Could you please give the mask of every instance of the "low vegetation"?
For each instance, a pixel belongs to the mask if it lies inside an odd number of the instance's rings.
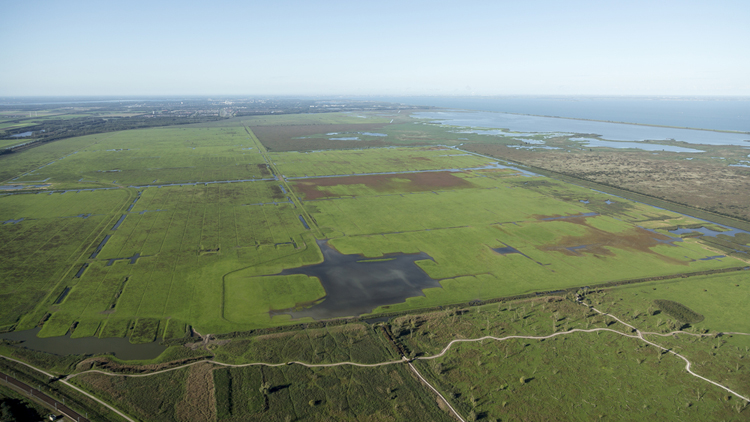
[[[49,143],[0,157],[0,177],[5,183],[44,186],[0,193],[0,329],[10,331],[42,327],[39,336],[128,337],[132,343],[163,342],[170,347],[155,360],[126,362],[112,356],[56,356],[28,350],[4,340],[0,352],[61,375],[78,374],[71,381],[140,420],[452,420],[447,410],[400,359],[403,353],[467,420],[554,420],[564,414],[583,421],[629,414],[635,419],[655,419],[665,415],[687,420],[745,417],[744,401],[685,372],[684,362],[643,340],[653,341],[690,359],[696,372],[747,395],[750,376],[745,364],[750,336],[723,333],[748,333],[747,235],[675,235],[670,230],[708,224],[676,212],[617,197],[569,183],[580,179],[568,174],[563,181],[525,173],[492,158],[467,151],[503,152],[497,145],[485,150],[476,146],[489,138],[412,120],[407,114],[388,111],[271,116],[260,113],[224,119],[239,112],[226,110],[218,122],[92,134]],[[414,259],[407,264],[436,283],[416,293],[380,299],[355,275],[406,254]],[[337,300],[376,321],[342,320],[327,322],[292,315]],[[349,285],[360,289],[342,299],[328,291],[325,264],[335,256],[350,259]],[[110,411],[51,382],[47,389],[101,420],[116,420]],[[577,302],[574,295],[638,328],[644,338],[636,338],[632,329]],[[488,337],[557,335],[549,339],[520,338],[456,343],[436,358],[452,341]],[[48,382],[33,371],[3,360],[3,366],[34,382]],[[373,367],[331,366],[342,362],[388,365]],[[522,156],[535,166],[540,156]],[[571,329],[612,331],[565,333]],[[116,375],[87,372],[96,368]]]
[[[700,323],[704,318],[703,316],[695,312],[683,305],[677,302],[666,300],[655,300],[654,302],[657,307],[671,317],[682,323],[689,324]]]

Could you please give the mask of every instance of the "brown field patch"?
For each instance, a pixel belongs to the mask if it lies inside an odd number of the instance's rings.
[[[295,182],[295,189],[307,200],[338,196],[323,188],[342,185],[363,185],[379,192],[399,192],[430,191],[442,188],[465,188],[473,186],[470,182],[454,175],[454,172],[440,171],[438,172],[431,172],[400,174],[366,175],[360,176],[348,176],[300,180]]]
[[[273,185],[274,186],[270,186],[271,194],[273,199],[281,199],[285,198],[285,196],[282,192],[281,188],[279,186]]]
[[[177,403],[175,411],[178,420],[186,421],[203,421],[208,422],[216,420],[217,416],[214,394],[214,388],[213,365],[206,363],[200,363],[190,367],[189,374],[186,380],[185,391],[182,401]]]
[[[256,126],[251,127],[253,132],[268,151],[299,151],[329,149],[342,149],[389,146],[393,144],[387,138],[375,140],[346,141],[338,140],[329,140],[328,136],[302,139],[295,139],[302,137],[335,132],[339,133],[354,132],[372,132],[384,127],[385,123],[365,123],[361,124],[336,124],[302,125]]]
[[[257,164],[257,166],[260,171],[262,176],[269,176],[272,174],[270,173],[268,164],[262,163],[261,164]]]
[[[547,245],[537,246],[538,249],[545,251],[557,251],[569,256],[579,256],[586,253],[598,256],[612,256],[616,255],[608,248],[613,248],[643,252],[658,256],[662,260],[671,264],[687,265],[687,262],[678,260],[655,252],[650,248],[663,244],[669,243],[670,238],[661,234],[649,231],[638,227],[623,232],[615,233],[608,232],[591,226],[586,223],[585,216],[558,220],[587,227],[587,233],[582,236],[566,236],[554,245]]]

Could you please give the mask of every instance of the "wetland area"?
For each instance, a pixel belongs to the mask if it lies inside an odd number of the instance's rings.
[[[592,134],[600,135],[604,140],[617,141],[673,140],[690,144],[747,146],[750,139],[750,134],[663,127],[558,118],[504,113],[480,112],[438,111],[434,112],[422,112],[413,114],[415,118],[429,119],[444,125],[463,127],[484,128],[501,128],[512,132],[551,133]],[[514,136],[511,132],[505,136]]]
[[[117,358],[125,360],[144,360],[155,359],[166,350],[166,346],[162,345],[155,341],[150,343],[140,344],[133,344],[126,338],[103,338],[93,337],[71,338],[71,335],[42,338],[37,336],[41,328],[0,334],[0,339],[7,340],[29,349],[59,355],[79,355],[114,354]]]
[[[328,244],[328,240],[318,240],[317,243],[324,257],[324,262],[304,267],[284,270],[279,275],[303,274],[318,279],[326,293],[324,297],[316,301],[315,305],[292,310],[273,310],[272,315],[288,314],[295,318],[311,317],[318,320],[367,314],[379,307],[403,302],[409,297],[424,296],[423,289],[441,287],[439,282],[431,278],[417,265],[418,261],[431,260],[430,256],[422,252],[414,254],[389,254],[379,258],[368,259],[361,255],[348,255],[342,254]]]
[[[662,202],[613,189],[639,168],[651,177],[692,177],[685,169],[714,169],[716,178],[741,169],[727,165],[747,159],[743,134],[666,128],[482,112],[403,110],[234,116],[214,121],[66,138],[0,156],[5,192],[0,193],[0,322],[3,356],[28,360],[68,379],[74,386],[121,407],[136,420],[188,420],[207,408],[216,413],[201,420],[284,420],[296,408],[300,419],[360,419],[393,414],[448,421],[423,381],[435,387],[461,415],[543,420],[557,411],[543,401],[572,384],[581,390],[570,393],[611,407],[637,401],[640,417],[652,419],[661,389],[710,391],[682,411],[695,419],[715,413],[730,417],[746,386],[747,370],[738,357],[748,345],[742,336],[714,335],[718,332],[745,332],[750,231],[723,214]],[[682,360],[653,351],[657,342],[690,358],[697,372],[739,393],[730,393],[685,373]],[[611,368],[612,375],[633,385],[646,378],[655,389],[624,392],[600,383],[599,367]],[[583,300],[637,328],[641,334],[585,306]],[[573,409],[587,419],[598,418],[600,408]],[[719,210],[741,210],[741,199],[724,202]],[[612,185],[586,184],[593,177],[606,178]],[[667,333],[683,327],[690,340]],[[731,191],[720,183],[707,196]],[[9,363],[3,373],[22,369]],[[148,390],[149,401],[136,395]]]

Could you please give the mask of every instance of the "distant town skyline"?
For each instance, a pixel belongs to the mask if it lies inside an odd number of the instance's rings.
[[[8,0],[0,2],[0,34],[4,66],[0,67],[0,96],[44,96],[67,95],[105,96],[216,95],[586,95],[701,96],[750,96],[750,55],[746,54],[749,31],[750,3],[742,1],[701,2],[697,1],[625,2],[565,1],[493,2],[463,1],[357,2],[331,1],[223,2],[215,4],[186,1],[145,2],[140,0],[124,2],[27,2]]]

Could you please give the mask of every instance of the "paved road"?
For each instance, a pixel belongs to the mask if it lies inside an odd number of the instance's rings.
[[[18,380],[7,374],[0,372],[0,383],[8,385],[27,396],[32,397],[48,406],[51,409],[56,409],[58,413],[62,414],[73,421],[80,422],[90,422],[90,420],[74,411],[56,400],[29,385]]]

